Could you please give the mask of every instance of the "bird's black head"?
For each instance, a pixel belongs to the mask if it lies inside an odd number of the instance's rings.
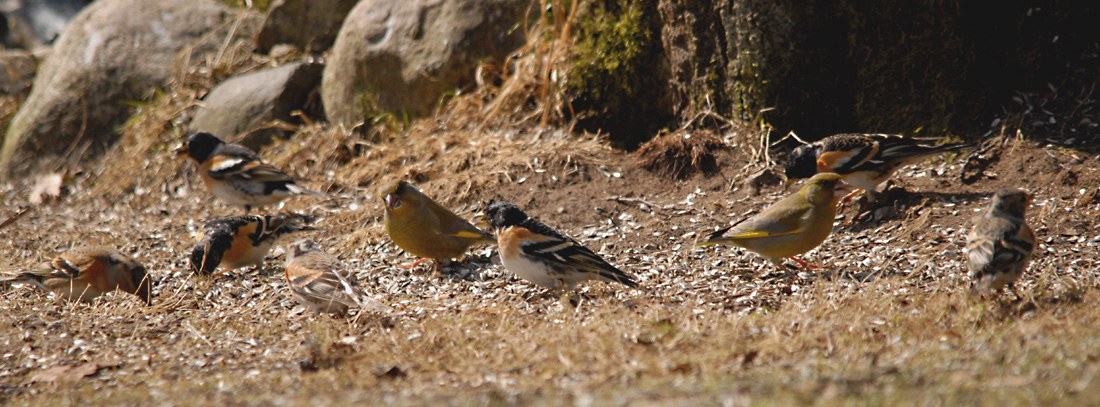
[[[177,156],[187,155],[200,163],[206,161],[220,145],[225,144],[222,140],[212,134],[199,132],[189,134],[182,139],[182,145],[176,149]]]
[[[792,150],[788,157],[785,168],[785,172],[788,182],[792,182],[801,179],[812,178],[817,172],[817,166],[818,150],[813,144],[805,144],[799,146]]]
[[[216,270],[220,263],[221,257],[216,251],[207,250],[207,242],[203,241],[196,245],[193,249],[189,258],[191,268],[196,276],[208,276],[213,274]]]
[[[491,204],[484,210],[485,218],[491,227],[498,230],[506,227],[518,225],[528,219],[528,215],[515,205],[507,201],[498,201]]]

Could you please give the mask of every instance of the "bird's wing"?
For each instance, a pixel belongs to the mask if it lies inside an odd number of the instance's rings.
[[[741,240],[750,240],[797,234],[803,232],[807,227],[804,220],[814,208],[809,202],[786,202],[781,202],[767,208],[760,213],[732,227],[726,237],[730,239]],[[799,196],[791,196],[784,199],[799,199]]]
[[[977,276],[994,273],[1007,269],[1027,258],[1032,253],[1034,246],[1033,235],[1029,227],[1024,224],[997,218],[998,223],[992,221],[975,226],[979,232],[968,244],[967,256],[972,271],[972,275]],[[984,233],[982,229],[990,230]]]
[[[292,289],[300,295],[311,298],[319,302],[334,302],[349,306],[354,306],[358,304],[354,297],[346,294],[346,287],[337,274],[343,270],[326,268],[326,264],[332,266],[327,262],[314,262],[307,258],[295,262],[287,267],[287,275]]]
[[[965,143],[948,143],[936,145],[919,144],[917,139],[890,135],[871,135],[878,145],[877,153],[870,161],[878,164],[899,165],[914,162],[924,157],[970,147]]]
[[[426,206],[430,215],[434,217],[439,227],[440,233],[446,236],[486,242],[490,242],[494,240],[492,236],[478,228],[466,220],[434,201],[426,197],[422,198],[426,200]]]
[[[634,288],[637,284],[631,277],[621,270],[608,263],[589,249],[575,241],[532,219],[523,222],[527,225],[512,228],[524,234],[519,241],[520,249],[524,255],[544,261],[598,274],[607,279],[620,282]]]
[[[840,174],[848,174],[858,170],[862,166],[877,159],[880,146],[876,138],[870,135],[854,134],[843,134],[829,137],[819,142],[821,145],[817,163],[819,172],[832,172]],[[886,135],[876,135],[874,136],[891,137]]]
[[[259,182],[280,181],[293,181],[292,177],[271,165],[264,162],[253,154],[219,154],[212,157],[204,165],[205,171],[211,178],[230,181],[255,181]]]

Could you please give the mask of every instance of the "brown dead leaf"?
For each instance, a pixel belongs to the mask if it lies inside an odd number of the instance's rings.
[[[29,199],[30,203],[36,205],[40,205],[44,203],[55,203],[59,201],[61,196],[65,177],[65,173],[53,173],[40,176],[30,194]]]
[[[61,382],[63,383],[74,382],[96,373],[100,369],[96,363],[88,362],[74,366],[57,366],[45,369],[37,373],[30,379],[29,383],[42,382]]]

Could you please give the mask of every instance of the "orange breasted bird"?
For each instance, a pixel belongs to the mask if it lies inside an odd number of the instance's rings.
[[[276,204],[294,195],[311,195],[321,197],[328,196],[298,185],[295,178],[265,162],[253,151],[239,144],[225,142],[213,135],[199,132],[185,136],[180,147],[176,149],[177,156],[188,156],[198,164],[198,171],[209,191],[216,197],[232,205],[244,207],[246,215],[253,207],[260,207]]]
[[[229,216],[215,219],[204,225],[200,242],[194,247],[189,258],[191,268],[197,275],[204,276],[220,274],[228,270],[254,265],[261,265],[265,257],[277,239],[285,234],[318,229],[302,225],[305,216],[290,214],[280,214],[276,216],[266,215]],[[219,267],[227,269],[215,273]]]
[[[118,290],[135,295],[146,304],[151,304],[151,281],[143,265],[129,256],[111,247],[93,245],[73,248],[44,263],[38,265],[13,277],[4,279],[6,283],[32,283],[55,293],[59,296],[68,300],[78,300],[89,302],[107,292]]]
[[[507,270],[532,283],[546,288],[573,291],[580,282],[591,280],[619,283],[631,288],[638,286],[635,278],[607,262],[588,248],[528,215],[517,206],[507,201],[500,201],[490,204],[484,211],[486,221],[496,230],[501,261]]]

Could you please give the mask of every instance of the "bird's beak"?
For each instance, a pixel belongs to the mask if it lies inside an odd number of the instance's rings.
[[[855,187],[848,183],[843,181],[839,181],[834,189],[834,194],[841,197],[846,196],[856,191]]]
[[[189,152],[188,147],[187,149],[186,144],[181,144],[180,146],[175,149],[174,150],[175,155],[178,157],[182,157],[188,154]]]
[[[784,176],[785,184],[786,187],[788,187],[796,183],[799,180],[796,178],[792,178]]]
[[[486,230],[491,229],[491,225],[490,225],[485,217],[484,212],[476,212],[473,216],[472,220],[474,225],[479,228]]]
[[[388,193],[390,194],[385,195],[384,200],[386,207],[390,209],[396,209],[403,203],[399,195],[392,193]]]

